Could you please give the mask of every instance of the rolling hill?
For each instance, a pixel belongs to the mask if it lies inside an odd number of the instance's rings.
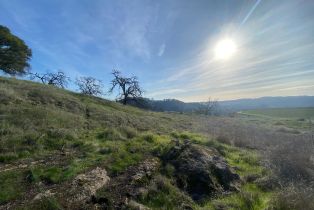
[[[51,86],[32,82],[0,77],[0,209],[205,209],[266,209],[274,206],[278,209],[295,206],[309,207],[312,203],[312,197],[307,197],[300,191],[295,191],[307,201],[290,204],[283,196],[296,196],[288,188],[281,188],[283,183],[290,183],[301,178],[306,183],[311,183],[313,170],[311,162],[304,161],[295,165],[295,149],[303,150],[299,158],[308,160],[312,153],[307,133],[299,133],[299,138],[295,133],[277,132],[260,127],[256,127],[250,122],[234,117],[212,117],[190,113],[170,113],[149,111],[95,97],[87,96]],[[271,170],[265,163],[271,163]],[[286,170],[296,172],[285,174]]]
[[[270,198],[270,193],[262,190],[256,183],[243,181],[248,177],[253,175],[262,178],[266,170],[259,162],[259,157],[255,152],[220,143],[208,134],[204,126],[208,120],[206,116],[155,112],[147,111],[98,98],[83,95],[57,88],[28,81],[4,78],[0,78],[0,189],[0,209],[165,209],[215,209],[222,205],[228,206],[237,205],[240,209],[245,205],[252,205],[261,208],[267,206]],[[246,200],[253,195],[258,199]]]
[[[284,97],[266,97],[250,99],[242,99],[222,101],[218,101],[218,107],[216,107],[214,114],[223,114],[245,110],[259,109],[278,108],[291,108],[314,107],[314,96],[288,96]],[[130,104],[138,107],[146,109],[155,111],[178,112],[196,112],[200,109],[207,105],[203,102],[184,102],[179,100],[173,99],[157,100],[153,100],[144,98],[137,102],[131,101]]]

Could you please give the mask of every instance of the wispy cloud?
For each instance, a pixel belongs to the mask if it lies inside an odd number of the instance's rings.
[[[160,57],[164,54],[166,47],[165,43],[163,43],[160,47],[158,53],[159,58]]]
[[[23,38],[33,50],[32,66],[35,71],[62,69],[74,78],[78,75],[89,75],[103,79],[106,84],[110,81],[110,72],[115,66],[127,74],[138,75],[147,92],[146,97],[167,98],[178,98],[184,100],[204,100],[209,96],[222,99],[268,95],[307,94],[313,90],[314,66],[314,41],[313,2],[307,1],[301,4],[297,1],[289,0],[283,2],[254,0],[249,7],[246,0],[232,1],[219,1],[215,4],[211,1],[183,1],[179,0],[167,1],[138,0],[130,1],[122,0],[110,1],[74,1],[6,0],[2,0],[0,6],[0,21],[10,27],[14,33]],[[217,41],[224,36],[231,37],[236,42],[238,51],[229,61],[218,61],[213,58],[213,49]],[[226,2],[231,5],[225,8]]]
[[[209,96],[213,96],[224,99],[232,98],[251,97],[255,95],[263,96],[277,94],[279,95],[308,94],[313,90],[313,86],[306,84],[309,80],[313,82],[314,74],[313,68],[314,66],[312,53],[314,45],[314,41],[310,36],[308,29],[313,27],[314,23],[310,20],[310,16],[304,15],[305,19],[300,17],[297,12],[292,12],[296,7],[301,11],[304,7],[291,1],[287,4],[273,4],[275,3],[262,4],[257,9],[257,5],[262,1],[257,1],[252,10],[256,12],[255,17],[251,16],[251,21],[242,26],[242,30],[231,33],[238,45],[238,51],[232,59],[224,62],[216,61],[211,58],[210,49],[214,47],[213,42],[208,45],[208,49],[204,48],[192,59],[181,68],[175,67],[169,71],[170,75],[165,79],[160,80],[164,87],[173,88],[181,87],[181,93],[176,92],[171,96],[185,100],[204,100]],[[267,10],[267,13],[260,13],[258,9]],[[293,84],[294,81],[298,81],[298,85]],[[249,19],[247,14],[244,20]],[[301,25],[296,24],[300,21],[302,21]]]

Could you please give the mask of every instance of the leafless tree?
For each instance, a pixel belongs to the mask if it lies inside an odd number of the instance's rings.
[[[76,79],[76,84],[81,92],[82,93],[86,95],[97,96],[97,95],[101,95],[103,94],[102,87],[102,83],[101,81],[96,79],[92,77],[80,77]]]
[[[208,115],[215,115],[217,111],[218,107],[218,102],[217,100],[213,100],[209,97],[208,101],[205,102],[201,104],[201,105],[197,111],[198,113]]]
[[[55,73],[53,73],[49,72],[41,74],[39,73],[30,73],[30,78],[33,80],[39,80],[44,84],[52,85],[57,87],[64,88],[67,86],[68,82],[70,79],[63,71],[59,71]]]
[[[120,74],[122,73],[116,70],[113,70],[112,74],[114,77],[114,78],[111,82],[111,87],[109,91],[109,93],[112,93],[115,88],[117,88],[119,92],[117,96],[117,100],[122,102],[125,105],[129,99],[136,99],[142,96],[143,92],[143,91],[139,85],[139,82],[136,76],[129,77],[125,77]]]
[[[46,80],[47,74],[48,73],[43,74],[35,73],[30,72],[29,75],[30,75],[30,79],[33,80],[39,80],[43,83],[41,84],[47,84]]]

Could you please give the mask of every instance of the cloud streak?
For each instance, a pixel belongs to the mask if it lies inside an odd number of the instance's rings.
[[[158,54],[159,58],[160,57],[164,54],[166,46],[165,44],[162,44],[159,49]]]
[[[0,5],[0,18],[3,24],[9,26],[13,32],[24,39],[34,52],[32,66],[34,71],[41,71],[62,69],[74,78],[78,75],[89,75],[103,80],[105,84],[109,84],[111,70],[116,67],[126,74],[136,74],[145,88],[147,97],[164,98],[178,98],[184,100],[205,100],[210,96],[221,99],[261,96],[276,94],[280,95],[307,94],[313,90],[314,64],[314,25],[313,18],[314,2],[308,1],[301,4],[293,0],[283,2],[258,0],[248,6],[246,0],[232,1],[222,0],[215,3],[206,0],[194,1],[173,0],[169,1],[136,0],[132,1],[121,0],[113,1],[70,1],[10,0],[3,0]],[[230,37],[237,43],[238,51],[229,61],[216,61],[213,56],[213,49],[217,41],[225,37]]]

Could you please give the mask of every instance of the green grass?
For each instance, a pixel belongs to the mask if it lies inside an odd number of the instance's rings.
[[[0,139],[0,164],[20,165],[20,161],[29,165],[34,160],[45,160],[40,164],[30,166],[25,171],[15,170],[0,173],[0,204],[23,198],[24,194],[37,187],[40,182],[43,186],[60,185],[71,180],[77,175],[97,166],[107,169],[110,178],[118,175],[130,166],[152,157],[161,157],[173,145],[172,141],[176,139],[182,142],[187,139],[194,143],[215,148],[224,155],[229,164],[235,168],[242,178],[257,174],[263,176],[267,173],[260,165],[258,155],[253,151],[241,149],[213,141],[209,134],[205,136],[199,133],[200,128],[204,123],[204,116],[167,113],[158,113],[145,111],[99,98],[86,96],[60,89],[31,82],[4,78],[0,78]],[[166,165],[160,173],[149,185],[148,192],[140,198],[140,202],[154,209],[182,209],[182,202],[194,208],[212,207],[215,202],[222,202],[229,206],[238,205],[243,206],[251,202],[255,209],[262,209],[270,195],[263,192],[253,184],[245,185],[240,193],[236,193],[210,201],[205,206],[201,206],[193,202],[186,194],[176,187],[173,178],[173,167]],[[48,199],[36,204],[33,209],[61,209],[58,201],[54,199]],[[54,157],[53,161],[48,157]]]
[[[279,108],[261,109],[253,110],[243,111],[244,114],[257,115],[265,116],[275,118],[297,119],[314,119],[314,107],[311,107],[307,108]]]
[[[152,181],[148,187],[148,191],[139,199],[139,201],[148,207],[152,209],[169,209],[178,210],[182,209],[184,205],[187,205],[192,207],[196,204],[185,194],[176,187],[173,184],[171,180],[163,176],[159,175]]]
[[[139,133],[146,131],[157,133],[168,134],[174,131],[182,131],[188,128],[192,129],[198,126],[197,116],[179,115],[144,111],[130,106],[126,106],[100,98],[85,96],[65,90],[28,81],[4,78],[0,77],[0,99],[2,102],[0,105],[0,162],[4,162],[8,163],[19,159],[32,157],[48,153],[46,152],[66,149],[70,149],[74,142],[85,141],[84,136],[87,133],[99,130],[98,138],[104,140],[126,140],[134,137]]]
[[[245,176],[252,175],[257,175],[262,176],[266,173],[264,169],[260,164],[260,158],[257,154],[256,152],[245,149],[243,149],[232,147],[228,145],[225,145],[224,151],[225,157],[227,161],[231,166],[235,166],[237,168],[236,171],[239,175]]]
[[[254,183],[247,183],[241,187],[240,192],[236,192],[229,195],[216,198],[207,202],[203,205],[196,208],[201,210],[210,209],[216,209],[223,206],[224,208],[232,210],[262,210],[267,209],[270,203],[272,196],[272,192],[265,192]],[[240,175],[241,179],[244,180],[250,176],[263,177],[267,176],[269,172],[265,168],[261,166],[260,162],[260,158],[255,151],[251,151],[246,149],[243,149],[220,143],[213,141],[208,144],[214,147],[223,154],[227,161],[229,165],[235,168],[236,173]]]
[[[61,181],[63,177],[62,174],[62,168],[57,167],[53,166],[55,167],[50,167],[46,168],[38,167],[30,170],[30,180],[35,182],[42,181],[46,182],[50,184],[62,182]]]
[[[27,186],[24,180],[26,174],[22,171],[7,171],[5,172],[1,172],[0,175],[0,205],[5,203],[11,200],[17,199],[22,196],[25,191],[27,188]]]
[[[20,208],[17,209],[19,210],[34,210],[32,209],[41,210],[61,210],[63,209],[61,205],[59,204],[58,200],[52,197],[50,198],[44,198],[40,200],[36,201],[30,205],[29,206],[25,206]]]
[[[284,132],[294,134],[298,134],[302,131],[314,131],[314,107],[309,108],[277,108],[269,109],[249,110],[240,112],[238,116],[245,122],[253,123],[259,126],[264,126],[274,128],[280,132]]]
[[[272,193],[266,192],[264,192],[253,184],[247,184],[242,187],[240,192],[219,198],[213,200],[202,207],[198,208],[201,210],[209,209],[213,209],[213,210],[218,208],[218,206],[222,206],[229,210],[263,210],[268,208],[271,200]]]

